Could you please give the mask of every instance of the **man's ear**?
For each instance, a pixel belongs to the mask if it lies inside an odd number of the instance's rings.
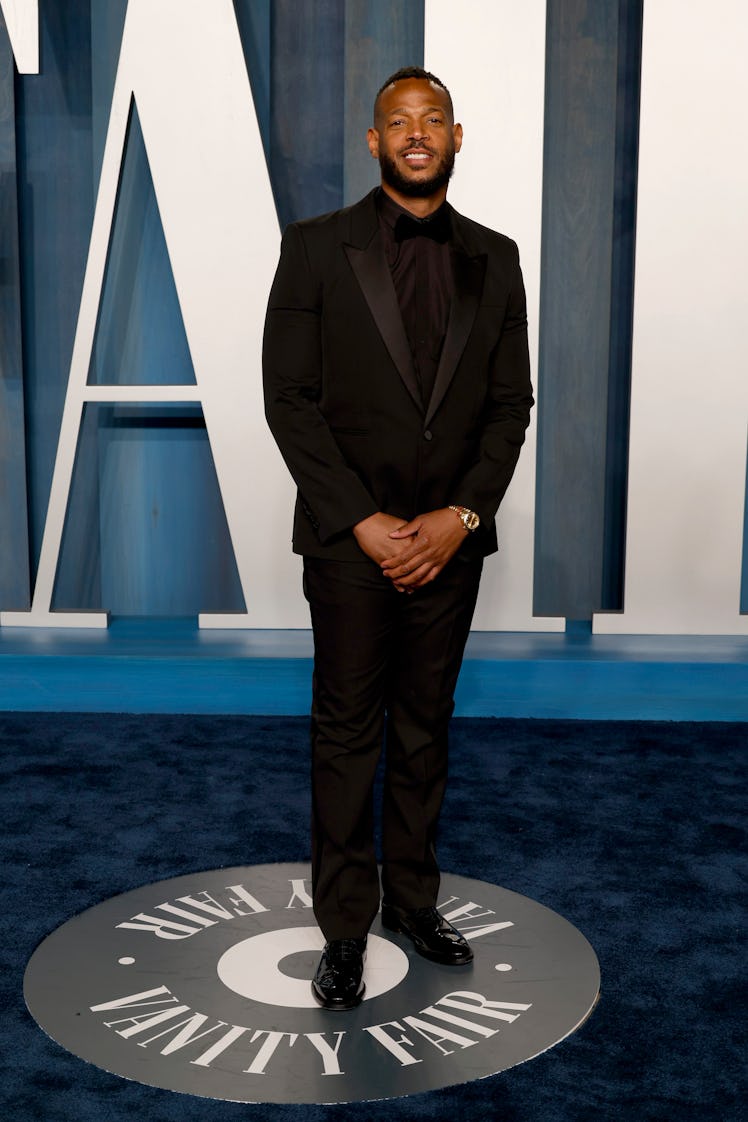
[[[459,152],[462,146],[463,132],[462,126],[459,123],[453,126],[453,132],[455,152]]]
[[[377,159],[379,155],[379,134],[377,129],[370,127],[367,132],[367,141],[370,153],[373,158]]]

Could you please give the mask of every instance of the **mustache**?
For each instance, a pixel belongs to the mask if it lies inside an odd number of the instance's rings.
[[[400,154],[404,154],[410,151],[423,151],[435,156],[437,154],[431,147],[424,143],[412,142],[400,150]]]

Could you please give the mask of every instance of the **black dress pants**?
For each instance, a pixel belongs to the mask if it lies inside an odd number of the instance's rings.
[[[440,882],[434,842],[447,779],[448,725],[454,706],[453,697],[478,593],[482,562],[455,557],[431,584],[410,594],[398,592],[373,562],[354,563],[304,558],[304,591],[310,605],[315,647],[312,717],[312,869],[314,913],[327,940],[364,936],[379,909],[380,891],[374,843],[373,784],[384,739],[386,746],[382,833],[382,885],[385,901],[408,910],[435,904]]]

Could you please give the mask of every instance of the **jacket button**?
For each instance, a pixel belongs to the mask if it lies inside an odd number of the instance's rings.
[[[432,434],[431,430],[426,429],[424,433],[424,439],[428,441],[432,441]]]

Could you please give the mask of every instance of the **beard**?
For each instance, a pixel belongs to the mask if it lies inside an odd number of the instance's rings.
[[[448,184],[454,170],[455,150],[453,146],[449,151],[445,152],[434,169],[429,173],[428,177],[421,179],[413,179],[405,177],[398,168],[393,158],[386,154],[380,152],[379,159],[382,181],[403,195],[410,197],[427,198]]]

